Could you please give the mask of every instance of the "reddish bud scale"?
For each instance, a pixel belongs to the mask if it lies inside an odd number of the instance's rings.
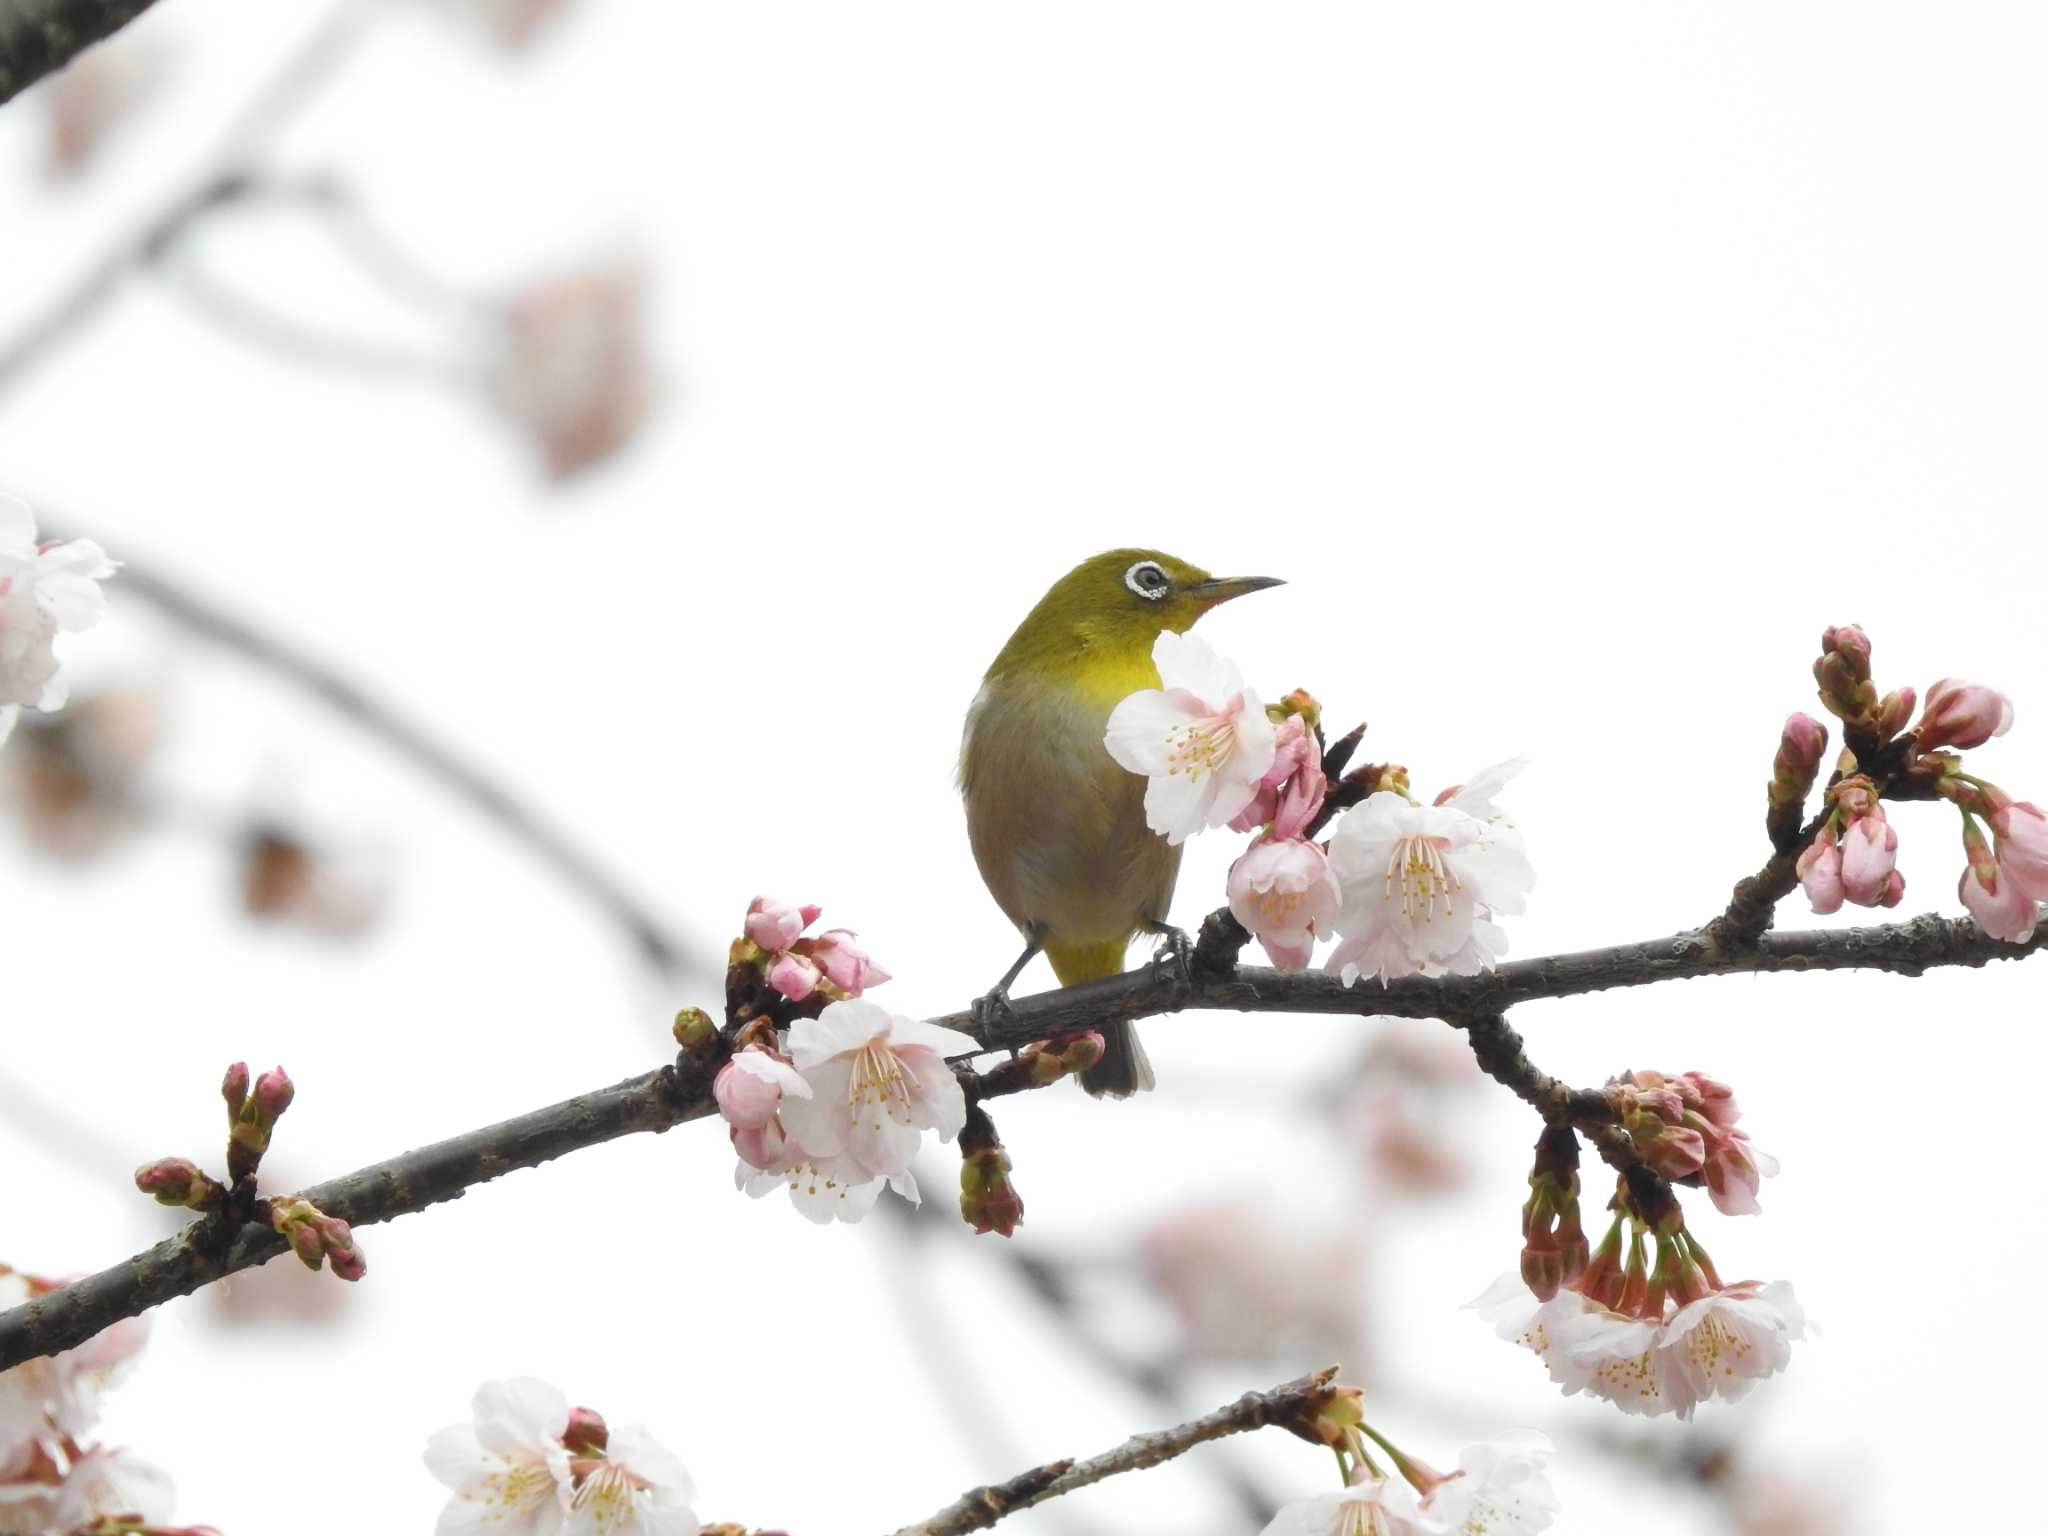
[[[608,1428],[602,1416],[594,1410],[586,1407],[571,1408],[567,1427],[562,1436],[562,1443],[572,1454],[602,1458],[608,1447]]]
[[[993,1144],[964,1156],[962,1164],[960,1206],[962,1217],[979,1235],[991,1232],[1008,1237],[1023,1220],[1024,1204],[1010,1180],[1011,1162],[1001,1144]]]
[[[228,1068],[223,1080],[221,1092],[228,1109],[231,1123],[241,1114],[248,1097],[251,1078],[246,1063],[236,1062]]]
[[[138,1169],[135,1176],[137,1188],[164,1206],[206,1210],[218,1204],[224,1193],[219,1185],[188,1160],[177,1158],[166,1158]]]

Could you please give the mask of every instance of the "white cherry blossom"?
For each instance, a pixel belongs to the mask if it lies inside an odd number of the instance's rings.
[[[937,1130],[942,1140],[951,1140],[965,1123],[965,1098],[946,1057],[977,1052],[980,1043],[963,1033],[893,1013],[865,999],[834,1001],[816,1018],[799,1018],[791,1027],[786,1044],[790,1057],[811,1088],[809,1099],[785,1096],[780,1109],[783,1131],[800,1147],[806,1161],[825,1169],[843,1156],[842,1177],[858,1170],[868,1179],[890,1179],[906,1175],[926,1129]]]
[[[556,1536],[563,1528],[556,1467],[551,1458],[562,1450],[561,1437],[569,1422],[569,1404],[558,1388],[530,1377],[484,1383],[473,1398],[473,1422],[446,1427],[430,1438],[425,1456],[429,1471],[454,1494],[436,1523],[439,1536],[487,1529],[503,1536]]]
[[[1468,1446],[1461,1452],[1459,1470],[1432,1489],[1422,1502],[1422,1513],[1443,1536],[1533,1536],[1549,1528],[1563,1505],[1548,1480],[1547,1463],[1554,1449],[1548,1439],[1535,1431],[1514,1431],[1501,1439]]]
[[[1747,1394],[1758,1381],[1787,1367],[1793,1342],[1805,1336],[1805,1316],[1787,1281],[1766,1283],[1740,1282],[1683,1306],[1664,1323],[1659,1351],[1664,1369],[1692,1402],[1717,1398],[1734,1402]]]
[[[39,546],[34,514],[25,502],[0,492],[0,742],[10,733],[23,705],[51,711],[61,707],[69,695],[53,645],[58,633],[86,630],[102,617],[105,603],[98,582],[114,574],[116,568],[97,544],[85,539]]]
[[[1365,1477],[1341,1491],[1283,1504],[1259,1536],[1428,1536],[1433,1528],[1424,1520],[1412,1489],[1398,1478],[1376,1479]]]
[[[1205,828],[1224,826],[1248,806],[1276,755],[1276,732],[1255,691],[1244,686],[1240,671],[1196,637],[1162,630],[1151,653],[1163,686],[1130,694],[1110,713],[1104,746],[1119,765],[1148,779],[1144,803],[1148,827],[1176,845]]]
[[[1493,797],[1522,764],[1518,761],[1497,765],[1424,807],[1391,790],[1375,794],[1341,818],[1330,844],[1330,862],[1344,895],[1334,926],[1343,939],[1325,965],[1350,985],[1363,973],[1385,981],[1409,974],[1467,974],[1490,968],[1506,950],[1506,936],[1492,918],[1522,912],[1535,878],[1520,831],[1494,807]]]

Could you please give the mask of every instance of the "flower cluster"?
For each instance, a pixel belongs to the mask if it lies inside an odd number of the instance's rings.
[[[1640,1219],[1625,1194],[1617,1197],[1617,1214],[1604,1239],[1578,1269],[1567,1244],[1563,1281],[1547,1297],[1528,1283],[1529,1261],[1525,1250],[1524,1275],[1506,1274],[1470,1305],[1495,1326],[1499,1335],[1536,1353],[1568,1396],[1583,1391],[1608,1399],[1630,1414],[1691,1416],[1699,1403],[1715,1398],[1738,1400],[1759,1380],[1787,1366],[1792,1343],[1804,1335],[1804,1315],[1787,1282],[1721,1282],[1707,1253],[1686,1229],[1675,1204],[1655,1226]],[[1654,1267],[1646,1255],[1651,1243],[1657,1252]]]
[[[1461,1453],[1458,1469],[1445,1475],[1403,1452],[1365,1421],[1362,1396],[1355,1388],[1334,1387],[1305,1416],[1307,1421],[1297,1432],[1332,1446],[1346,1479],[1342,1490],[1282,1505],[1260,1536],[1524,1536],[1534,1536],[1550,1527],[1562,1506],[1548,1478],[1551,1442],[1533,1431],[1515,1431],[1500,1439],[1467,1446]],[[1382,1470],[1373,1450],[1384,1454],[1392,1470]]]
[[[1491,967],[1507,942],[1494,917],[1521,912],[1534,879],[1520,833],[1492,801],[1521,763],[1502,764],[1420,806],[1408,794],[1405,771],[1377,764],[1344,779],[1346,813],[1326,846],[1311,836],[1332,804],[1331,775],[1344,763],[1324,750],[1316,701],[1301,691],[1265,708],[1234,667],[1193,636],[1164,632],[1152,651],[1162,687],[1133,693],[1118,704],[1108,722],[1104,745],[1117,764],[1146,777],[1147,825],[1174,844],[1212,826],[1257,834],[1231,868],[1226,886],[1231,912],[1281,969],[1305,969],[1318,938],[1341,937],[1325,968],[1351,982],[1363,973],[1385,980],[1409,974],[1467,973]]]
[[[1652,1071],[1638,1071],[1609,1081],[1605,1093],[1616,1117],[1652,1169],[1667,1180],[1704,1182],[1717,1208],[1725,1214],[1753,1214],[1760,1209],[1757,1198],[1761,1178],[1778,1174],[1778,1160],[1752,1145],[1746,1133],[1735,1126],[1741,1115],[1731,1088],[1696,1071],[1670,1076]]]
[[[829,1002],[816,1017],[798,1017],[778,1045],[766,1024],[753,1026],[714,1080],[713,1091],[741,1161],[735,1175],[738,1186],[756,1197],[786,1186],[797,1209],[813,1221],[858,1221],[871,1209],[884,1184],[915,1204],[920,1196],[909,1168],[927,1129],[949,1141],[958,1135],[967,1117],[965,1095],[946,1058],[976,1052],[979,1043],[962,1033],[892,1013],[865,999]]]
[[[544,1381],[522,1378],[485,1383],[473,1397],[473,1422],[446,1427],[430,1439],[425,1456],[428,1470],[453,1493],[435,1528],[445,1535],[488,1527],[506,1536],[695,1536],[701,1525],[690,1507],[694,1488],[684,1464],[637,1425],[610,1432],[602,1416],[587,1408],[571,1408],[562,1392]]]
[[[751,971],[783,998],[800,1004],[820,992],[829,1000],[852,999],[890,979],[888,972],[874,962],[853,932],[837,928],[812,937],[802,936],[823,910],[815,905],[796,906],[762,895],[749,904],[742,937],[732,943],[728,971]]]
[[[2019,943],[2031,939],[2048,895],[2048,820],[2038,808],[1963,770],[1960,754],[2007,733],[2015,717],[2011,699],[1986,685],[1946,677],[1929,688],[1918,722],[1909,729],[1916,691],[1905,687],[1879,697],[1870,677],[1870,640],[1854,625],[1826,630],[1815,672],[1823,704],[1843,721],[1855,747],[1840,754],[1820,825],[1796,859],[1795,871],[1814,912],[1831,914],[1847,902],[1868,906],[1895,906],[1903,895],[1905,880],[1896,867],[1899,838],[1881,803],[1899,778],[1916,785],[1909,798],[1928,798],[1928,790],[1956,804],[1963,817],[1964,869],[1959,880],[1959,898],[1980,927],[1994,938]],[[1769,793],[1774,837],[1788,820],[1794,827],[1826,741],[1825,731],[1806,716],[1796,714],[1787,724]]]
[[[118,1517],[125,1529],[157,1528],[171,1517],[171,1482],[162,1471],[124,1451],[85,1443],[100,1413],[102,1399],[146,1342],[147,1326],[140,1318],[122,1319],[85,1344],[54,1356],[33,1360],[0,1374],[0,1528],[20,1536],[75,1532]],[[57,1289],[57,1283],[0,1267],[0,1312]],[[204,1536],[204,1528],[196,1528],[186,1536]]]
[[[69,694],[54,647],[58,633],[82,631],[96,624],[105,610],[99,583],[117,569],[97,544],[87,540],[39,544],[33,511],[18,499],[0,492],[0,741],[7,739],[24,705],[47,711],[61,708]]]

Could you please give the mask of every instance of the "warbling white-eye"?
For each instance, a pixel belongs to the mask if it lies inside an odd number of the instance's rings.
[[[973,854],[989,891],[1026,940],[1027,948],[982,1002],[985,1007],[1001,1007],[1015,978],[1042,949],[1063,986],[1119,973],[1131,940],[1141,932],[1165,936],[1185,959],[1187,938],[1165,922],[1182,852],[1147,827],[1144,809],[1145,780],[1113,762],[1103,740],[1114,706],[1132,692],[1161,686],[1151,653],[1160,631],[1184,632],[1211,608],[1234,597],[1281,583],[1271,577],[1213,578],[1198,568],[1154,549],[1119,549],[1089,559],[1058,580],[1026,617],[991,665],[965,719],[959,773]],[[1081,1077],[1089,1093],[1120,1097],[1153,1086],[1153,1073],[1130,1023],[1104,1028],[1105,1055]]]

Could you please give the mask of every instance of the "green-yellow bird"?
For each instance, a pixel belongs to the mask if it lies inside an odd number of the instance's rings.
[[[1110,711],[1129,693],[1162,685],[1151,654],[1161,631],[1186,632],[1206,611],[1235,596],[1280,584],[1264,577],[1220,579],[1155,549],[1120,549],[1094,557],[1063,576],[1032,609],[991,665],[965,720],[959,772],[973,854],[989,892],[1026,940],[1026,949],[984,1001],[998,1006],[1027,962],[1043,949],[1062,985],[1119,974],[1131,939],[1143,932],[1186,941],[1165,922],[1182,852],[1148,828],[1144,812],[1145,780],[1113,762],[1103,742]],[[1122,1022],[1104,1030],[1105,1056],[1081,1078],[1089,1093],[1121,1097],[1153,1085],[1152,1071],[1131,1025]]]

